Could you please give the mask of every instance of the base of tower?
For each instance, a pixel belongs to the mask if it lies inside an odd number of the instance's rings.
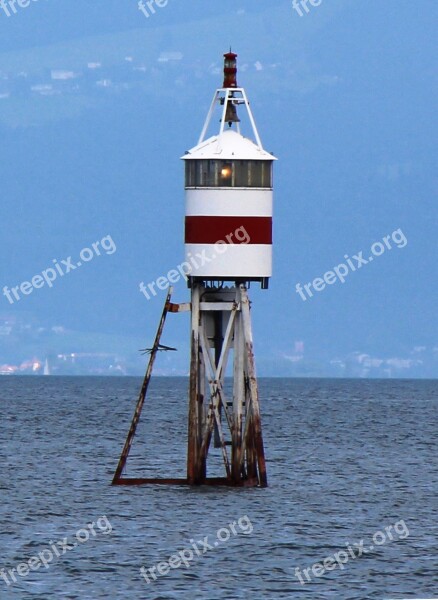
[[[202,483],[196,484],[191,483],[187,478],[123,478],[113,482],[112,485],[130,486],[149,485],[178,485],[185,486],[183,485],[191,486],[195,485],[218,486],[241,487],[256,487],[260,485],[257,478],[239,481],[237,483],[230,480],[225,477],[221,478],[217,478],[207,478]]]

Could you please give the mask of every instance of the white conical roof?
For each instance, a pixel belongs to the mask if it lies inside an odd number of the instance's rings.
[[[277,160],[273,155],[267,152],[258,146],[251,140],[243,136],[234,130],[228,129],[218,136],[214,136],[204,141],[190,150],[181,158],[186,160],[191,159],[228,160]]]

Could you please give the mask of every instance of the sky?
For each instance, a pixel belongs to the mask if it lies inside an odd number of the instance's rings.
[[[32,0],[28,7],[0,9],[0,291],[18,286],[57,264],[64,274],[11,302],[2,291],[0,299],[0,364],[55,352],[118,352],[130,355],[140,373],[145,361],[137,352],[152,342],[165,297],[164,290],[147,301],[138,284],[153,282],[183,262],[184,183],[181,155],[196,144],[216,87],[221,87],[222,54],[231,47],[239,56],[239,84],[246,89],[265,149],[276,154],[274,189],[274,273],[268,290],[250,289],[258,374],[284,376],[433,377],[438,376],[436,188],[436,33],[438,6],[435,0],[323,0],[315,6],[281,0],[271,4],[224,0],[220,3],[171,0],[145,15],[134,0]],[[162,341],[179,351],[159,358],[159,372],[187,373],[189,326],[187,315],[170,315]],[[317,292],[312,284],[349,259],[356,268]],[[98,242],[102,250],[73,271],[61,262]],[[189,301],[189,293],[183,280],[175,284],[174,302]],[[21,323],[21,335],[7,335],[9,322]]]

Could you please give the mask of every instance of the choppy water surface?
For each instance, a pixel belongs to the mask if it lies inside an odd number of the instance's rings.
[[[269,482],[269,489],[182,488],[149,486],[130,488],[109,486],[128,429],[140,384],[139,379],[75,378],[4,378],[0,378],[0,439],[2,474],[0,481],[0,568],[11,569],[57,543],[61,555],[25,576],[16,575],[17,582],[9,586],[0,578],[0,599],[194,599],[340,599],[438,598],[437,491],[437,381],[261,380],[262,413]],[[154,379],[128,467],[128,476],[185,476],[187,380]],[[148,584],[139,571],[141,567],[151,568],[179,551],[192,549],[193,540],[200,543],[189,568],[175,568]],[[312,566],[340,552],[343,569],[328,560],[329,570],[312,572]],[[62,539],[75,542],[77,532],[81,541],[62,555]],[[348,544],[356,556],[362,540],[369,553],[348,558]],[[214,544],[219,529],[230,540]],[[212,473],[219,472],[220,456],[215,455]],[[82,530],[93,521],[95,534]],[[301,584],[294,570],[298,567],[305,585]],[[199,542],[208,536],[209,550]]]

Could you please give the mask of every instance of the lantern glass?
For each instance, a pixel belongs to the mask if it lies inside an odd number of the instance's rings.
[[[272,189],[272,161],[266,160],[238,160],[234,161],[214,160],[202,160],[187,160],[186,165],[185,188],[192,188],[232,187],[239,188],[253,188]]]

